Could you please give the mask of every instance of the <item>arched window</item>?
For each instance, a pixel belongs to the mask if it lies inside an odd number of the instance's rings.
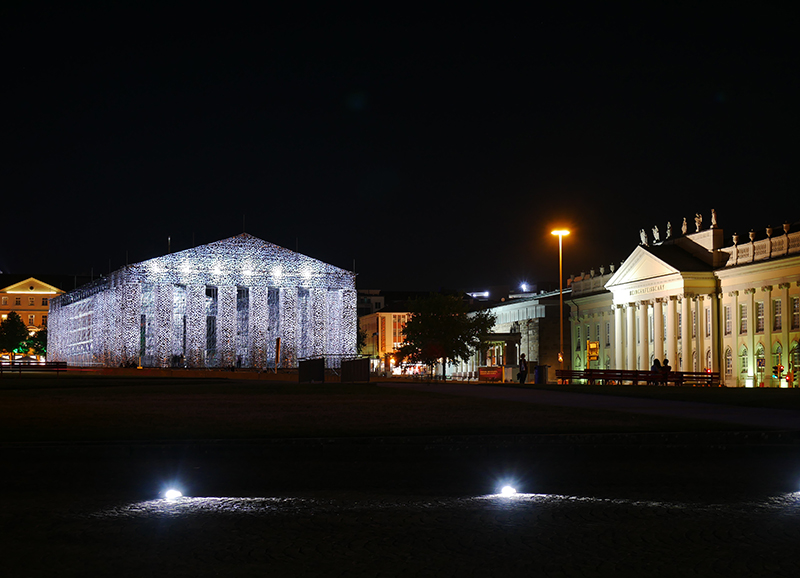
[[[712,361],[712,352],[710,348],[706,350],[706,354],[705,369],[707,370],[711,370],[713,366]]]
[[[756,348],[755,356],[757,361],[756,368],[765,367],[765,352],[763,344],[759,343]],[[761,363],[757,362],[761,359]]]
[[[698,353],[696,350],[692,352],[692,371],[696,372],[699,371],[698,366]]]
[[[780,343],[776,342],[773,347],[773,357],[772,361],[773,361],[772,365],[783,364],[782,353],[782,347]]]
[[[724,357],[725,367],[725,376],[732,376],[733,372],[733,355],[732,351],[729,346],[725,351]]]
[[[748,354],[748,350],[746,346],[742,346],[739,353],[739,362],[740,372],[744,374],[748,373],[748,361],[749,357]]]

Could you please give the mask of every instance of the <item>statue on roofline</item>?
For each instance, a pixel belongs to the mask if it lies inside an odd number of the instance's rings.
[[[682,230],[682,234],[685,235],[687,234],[688,227],[686,217],[684,217],[683,220],[681,230]]]
[[[641,229],[640,232],[641,245],[646,246],[648,246],[647,235],[644,229]]]
[[[672,234],[671,222],[667,222],[666,229],[665,240],[671,238]]]
[[[714,210],[713,208],[711,211],[711,227],[712,229],[716,229],[718,227],[715,208]]]
[[[695,218],[695,220],[696,232],[700,232],[702,223],[702,217],[700,213],[696,213]]]
[[[659,243],[660,241],[660,232],[657,225],[653,226],[652,230],[654,241],[654,243]]]

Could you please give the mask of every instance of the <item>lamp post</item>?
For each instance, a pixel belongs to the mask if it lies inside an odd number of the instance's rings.
[[[559,284],[560,306],[560,341],[559,358],[562,372],[564,369],[564,348],[563,344],[564,338],[563,307],[563,270],[562,247],[562,240],[563,236],[569,235],[569,231],[565,229],[558,230],[554,230],[550,233],[559,237]]]

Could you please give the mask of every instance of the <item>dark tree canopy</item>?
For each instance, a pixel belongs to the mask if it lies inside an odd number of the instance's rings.
[[[25,324],[17,313],[13,311],[8,314],[6,319],[0,321],[0,351],[12,352],[20,348],[25,341],[29,338],[28,330]]]
[[[495,322],[494,315],[486,311],[481,311],[470,314],[465,303],[458,295],[431,294],[428,298],[415,300],[410,303],[411,316],[403,331],[405,338],[404,344],[398,351],[398,357],[427,365],[432,368],[439,360],[452,364],[459,360],[467,360],[480,344],[480,336],[489,332]]]

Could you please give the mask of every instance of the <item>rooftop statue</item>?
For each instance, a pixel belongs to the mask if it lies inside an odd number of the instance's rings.
[[[696,232],[700,232],[702,223],[702,217],[700,213],[696,213],[695,218]]]
[[[715,209],[711,209],[711,228],[714,229],[718,227]]]
[[[646,233],[644,229],[641,229],[640,231],[641,245],[646,246],[648,246],[648,242]]]
[[[683,220],[681,229],[683,235],[686,235],[688,227],[686,217],[684,217]]]
[[[660,241],[660,232],[657,225],[652,227],[652,231],[653,233],[654,243],[659,243]]]
[[[667,222],[666,229],[665,239],[670,239],[672,235],[672,233],[671,222]]]

